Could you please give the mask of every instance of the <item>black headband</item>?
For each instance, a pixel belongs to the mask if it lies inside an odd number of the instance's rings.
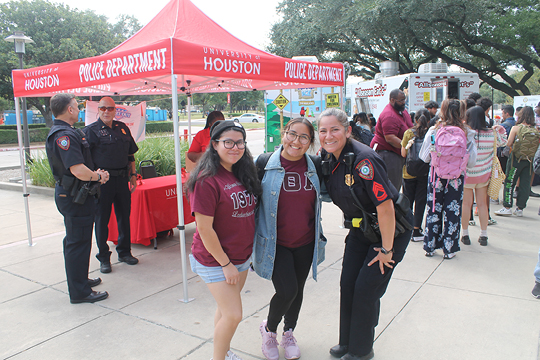
[[[211,136],[211,140],[217,140],[223,132],[232,129],[236,130],[242,133],[244,139],[246,138],[246,134],[245,130],[242,125],[236,122],[229,120],[217,120],[212,126],[210,132]]]

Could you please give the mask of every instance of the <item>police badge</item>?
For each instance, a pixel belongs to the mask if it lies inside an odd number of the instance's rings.
[[[347,186],[352,186],[354,183],[354,179],[352,175],[350,174],[346,174],[345,177],[345,182]]]

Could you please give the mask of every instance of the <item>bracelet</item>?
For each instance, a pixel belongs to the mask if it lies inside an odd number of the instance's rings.
[[[231,260],[225,265],[220,266],[223,268],[229,266],[227,265],[231,264]]]
[[[98,178],[97,182],[98,180],[98,183],[101,179],[101,175],[98,173],[97,172]]]

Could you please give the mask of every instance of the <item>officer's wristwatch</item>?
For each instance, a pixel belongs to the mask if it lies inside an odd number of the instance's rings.
[[[383,247],[381,245],[380,252],[384,254],[385,254],[385,255],[393,252],[393,249],[389,250],[387,250]]]
[[[133,177],[133,176],[137,177],[137,173],[133,173],[129,175],[131,176],[129,177]]]

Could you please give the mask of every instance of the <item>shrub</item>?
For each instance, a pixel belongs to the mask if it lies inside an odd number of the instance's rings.
[[[51,169],[45,152],[41,150],[35,158],[34,156],[32,163],[28,164],[28,173],[32,181],[32,184],[37,186],[54,187],[55,183],[54,177],[52,175]]]
[[[17,132],[16,130],[0,130],[0,144],[17,144],[18,141]]]
[[[173,122],[169,121],[147,121],[146,124],[146,133],[156,133],[169,132],[173,132],[174,130],[173,126]]]
[[[139,150],[135,153],[135,157],[137,172],[140,173],[139,165],[142,160],[151,160],[153,161],[159,176],[171,175],[176,173],[175,162],[174,137],[165,134],[161,134],[159,136],[148,138],[138,144]],[[180,140],[180,145],[181,161],[182,167],[185,167],[185,153],[188,149],[188,142]]]
[[[28,129],[42,128],[46,127],[46,124],[42,123],[38,124],[28,124]],[[2,125],[1,127],[0,125],[0,129],[5,130],[15,130],[17,129],[17,125]]]
[[[135,157],[137,172],[140,173],[139,162],[145,160],[153,160],[158,176],[172,175],[176,173],[175,160],[174,141],[172,136],[163,135],[165,136],[154,137],[148,138],[138,144],[139,150],[135,153]],[[29,168],[28,173],[34,185],[41,186],[54,187],[55,183],[45,152],[40,152],[34,159],[32,163],[27,165]],[[185,153],[188,149],[188,143],[184,141],[180,141],[180,150],[182,167],[185,167]]]

